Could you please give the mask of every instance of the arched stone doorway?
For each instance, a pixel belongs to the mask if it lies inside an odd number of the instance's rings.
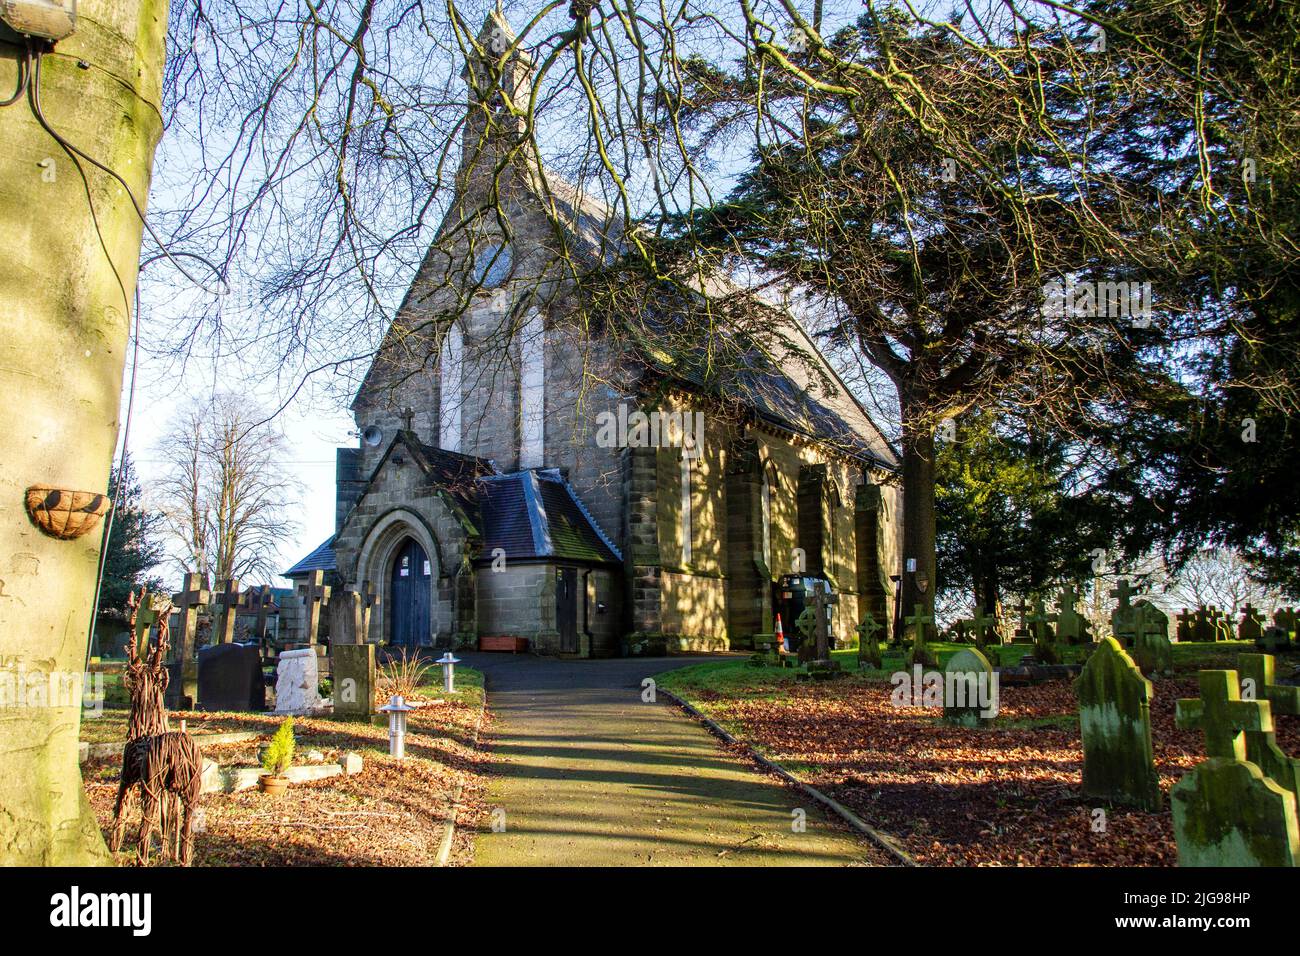
[[[439,581],[441,574],[441,551],[426,523],[417,515],[405,509],[397,509],[380,517],[367,534],[359,551],[356,572],[358,582],[369,581],[384,594],[376,621],[372,621],[372,639],[386,645],[415,647],[430,644],[436,631],[449,625],[449,609],[439,605]]]

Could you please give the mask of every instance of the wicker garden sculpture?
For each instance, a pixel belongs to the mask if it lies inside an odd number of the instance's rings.
[[[136,859],[147,865],[154,829],[159,830],[163,859],[177,859],[183,865],[189,865],[192,855],[193,818],[201,787],[202,756],[199,748],[188,734],[168,730],[164,699],[169,677],[164,661],[169,643],[169,602],[156,608],[146,590],[138,601],[133,593],[130,598],[132,635],[127,648],[128,663],[124,680],[130,699],[130,715],[109,848],[115,852],[121,847],[125,826],[124,806],[137,783],[141,789],[141,819]],[[149,634],[152,625],[157,624],[157,638],[150,647]]]

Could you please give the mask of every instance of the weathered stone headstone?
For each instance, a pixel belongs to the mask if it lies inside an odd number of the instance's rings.
[[[1195,613],[1192,628],[1192,639],[1196,642],[1212,642],[1216,640],[1214,625],[1208,609],[1202,604]]]
[[[1056,634],[1053,624],[1057,620],[1057,615],[1048,613],[1042,596],[1035,598],[1033,612],[1028,618],[1035,645],[1034,655],[1040,663],[1055,664],[1060,663],[1060,656],[1055,646]]]
[[[993,614],[987,614],[981,609],[977,609],[976,614],[972,622],[975,636],[975,642],[978,649],[987,656],[991,648],[1001,644],[1001,638],[997,631],[997,617]]]
[[[198,656],[198,709],[202,711],[265,711],[265,684],[263,680],[260,651],[254,644],[218,643],[201,649]]]
[[[298,586],[297,591],[305,606],[305,632],[302,643],[313,644],[317,641],[322,602],[328,602],[332,588],[323,584],[323,572],[318,569],[309,573],[307,580]]]
[[[1143,674],[1168,673],[1173,671],[1173,652],[1168,636],[1168,617],[1160,609],[1146,601],[1139,601],[1134,606],[1135,613],[1133,651],[1132,657]]]
[[[925,666],[936,666],[937,662],[927,646],[928,626],[934,623],[934,616],[926,614],[925,604],[917,603],[914,608],[914,613],[904,618],[905,625],[913,629],[913,644],[906,657],[906,666],[911,667],[918,665]]]
[[[1273,624],[1278,627],[1286,631],[1290,640],[1293,641],[1296,639],[1296,609],[1291,607],[1276,608],[1273,614]]]
[[[1031,607],[1023,598],[1020,603],[1015,609],[1018,616],[1019,624],[1013,633],[1012,644],[1034,643],[1033,631],[1029,628],[1029,616],[1031,612]]]
[[[1163,800],[1154,766],[1151,731],[1150,702],[1153,695],[1152,686],[1117,641],[1108,637],[1101,640],[1096,651],[1091,654],[1074,686],[1079,703],[1080,722],[1084,759],[1082,793],[1087,796],[1157,812],[1161,809]]]
[[[1185,606],[1177,617],[1176,641],[1180,643],[1190,642],[1194,640],[1193,632],[1194,616]]]
[[[1263,628],[1261,635],[1256,642],[1256,648],[1269,654],[1283,652],[1289,650],[1291,645],[1290,636],[1284,628],[1271,624]]]
[[[1212,640],[1216,642],[1232,640],[1235,636],[1235,631],[1229,618],[1215,606],[1211,605],[1208,610],[1212,635]]]
[[[856,629],[859,635],[859,650],[858,657],[859,667],[868,666],[879,670],[883,665],[882,655],[877,635],[883,630],[883,625],[876,621],[874,615],[869,611],[865,611],[861,622]]]
[[[374,713],[374,698],[376,683],[375,646],[367,643],[361,644],[334,644],[331,649],[334,714],[341,715],[367,716]]]
[[[363,643],[362,604],[361,596],[355,591],[336,589],[330,598],[329,604],[330,620],[330,645],[353,644]]]
[[[246,613],[255,615],[255,621],[252,638],[260,646],[264,646],[268,639],[268,627],[270,612],[274,604],[272,589],[267,585],[263,585],[258,588],[250,588],[244,594],[241,607]]]
[[[1115,589],[1109,591],[1110,596],[1116,598],[1116,606],[1111,615],[1110,620],[1112,636],[1123,644],[1130,645],[1136,635],[1136,613],[1131,600],[1138,593],[1127,579],[1118,579]]]
[[[184,578],[181,592],[173,595],[172,599],[178,619],[174,633],[177,635],[172,662],[168,665],[169,679],[166,695],[166,707],[173,709],[188,710],[194,708],[198,693],[198,674],[196,656],[197,613],[208,605],[210,596],[204,575],[189,572]]]
[[[314,646],[281,653],[278,660],[276,691],[276,714],[310,714],[324,709],[324,703],[319,694],[319,656]]]
[[[1091,624],[1087,618],[1077,612],[1077,604],[1080,596],[1073,585],[1065,585],[1058,594],[1056,622],[1058,639],[1072,645],[1092,643]]]
[[[990,724],[998,711],[998,688],[997,677],[988,659],[978,649],[966,648],[960,650],[949,659],[944,668],[945,697],[944,704],[944,722],[972,727]]]
[[[214,622],[213,644],[228,644],[233,642],[235,637],[235,627],[239,608],[242,602],[242,598],[237,579],[230,578],[218,583],[218,589],[213,601],[220,609]]]
[[[1263,637],[1263,624],[1262,617],[1249,601],[1242,607],[1240,620],[1237,627],[1237,639],[1242,641],[1257,642]]]
[[[1275,684],[1275,658],[1266,654],[1242,654],[1237,657],[1242,700],[1268,700],[1271,714],[1300,715],[1300,687]],[[1288,757],[1277,745],[1274,732],[1246,730],[1246,759],[1257,765],[1266,776],[1293,793],[1300,795],[1300,760]]]
[[[1200,728],[1204,733],[1208,759],[1178,781],[1172,792],[1173,819],[1180,866],[1294,866],[1300,851],[1295,795],[1265,776],[1257,765],[1246,760],[1245,731],[1270,733],[1274,730],[1269,702],[1240,700],[1237,672],[1229,670],[1206,670],[1199,673],[1200,698],[1177,701],[1176,721],[1180,729]]]

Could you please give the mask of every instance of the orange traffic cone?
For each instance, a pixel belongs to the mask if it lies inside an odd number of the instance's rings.
[[[780,613],[775,616],[775,627],[774,632],[778,653],[783,654],[788,653],[788,649],[785,643]]]

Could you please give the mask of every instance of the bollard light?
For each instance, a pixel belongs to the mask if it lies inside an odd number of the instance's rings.
[[[450,694],[455,692],[454,687],[454,665],[461,661],[452,655],[451,651],[447,651],[443,657],[436,662],[443,666],[444,686],[444,693]]]
[[[396,695],[391,697],[389,703],[378,709],[389,714],[389,726],[390,756],[400,759],[405,756],[405,740],[407,720],[407,713],[413,709],[407,704],[402,696]]]

